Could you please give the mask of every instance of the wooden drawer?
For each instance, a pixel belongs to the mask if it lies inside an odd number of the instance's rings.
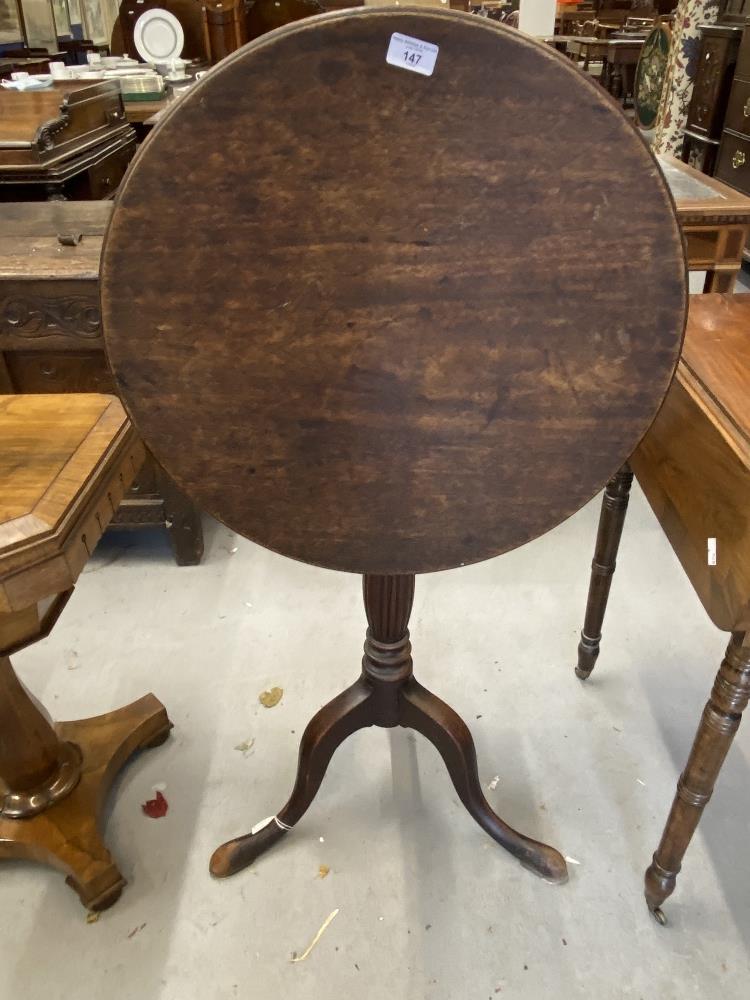
[[[135,152],[135,141],[116,151],[110,156],[92,166],[88,172],[88,197],[92,200],[102,200],[112,195],[116,191]]]
[[[750,30],[745,30],[739,48],[735,72],[735,76],[746,80],[750,79]],[[750,8],[747,13],[750,15]]]
[[[725,120],[725,128],[738,133],[750,136],[750,81],[742,81],[735,78],[728,105]]]
[[[88,351],[15,351],[4,354],[14,391],[22,393],[85,392],[114,393],[113,381],[103,353]]]
[[[721,142],[714,176],[746,194],[750,194],[750,139],[741,136],[729,131],[724,131]]]

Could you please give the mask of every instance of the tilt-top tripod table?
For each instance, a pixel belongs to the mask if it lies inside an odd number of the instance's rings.
[[[110,360],[128,410],[156,457],[189,495],[233,529],[279,553],[324,567],[362,574],[368,627],[361,678],[314,716],[301,741],[298,776],[290,799],[276,816],[214,852],[210,871],[224,877],[244,867],[298,822],[314,797],[334,750],[351,732],[369,725],[414,727],[437,745],[464,805],[482,828],[530,869],[552,881],[565,881],[566,865],[559,852],[513,831],[491,810],[481,791],[471,733],[454,711],[414,680],[408,628],[415,574],[458,567],[509,551],[559,524],[594,495],[632,451],[657,412],[675,369],[684,327],[686,266],[669,192],[648,150],[607,95],[552,50],[493,22],[437,9],[366,8],[303,20],[261,37],[213,69],[154,130],[124,181],[107,235],[102,262],[103,318]]]

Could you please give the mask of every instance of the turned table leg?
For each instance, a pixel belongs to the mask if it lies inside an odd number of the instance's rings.
[[[735,633],[729,643],[700,722],[686,767],[678,782],[676,795],[658,847],[645,876],[645,893],[648,907],[660,923],[667,922],[660,907],[674,890],[683,857],[697,826],[703,811],[711,796],[715,782],[739,725],[750,695],[750,633]]]
[[[63,871],[86,907],[93,910],[105,909],[118,899],[125,882],[102,841],[99,829],[100,817],[107,793],[122,766],[135,751],[162,743],[172,728],[163,705],[151,694],[128,706],[95,718],[53,725],[44,709],[19,681],[8,657],[0,657],[0,858],[21,858],[45,862]]]
[[[80,756],[75,747],[60,741],[46,712],[19,680],[8,657],[0,657],[0,796],[0,817],[26,818],[36,814],[53,802],[65,797],[74,789],[81,777]]]
[[[633,476],[630,465],[626,463],[607,484],[603,497],[594,557],[592,562],[590,583],[583,629],[578,647],[578,662],[575,673],[579,678],[586,679],[592,672],[600,651],[601,631],[629,500]]]

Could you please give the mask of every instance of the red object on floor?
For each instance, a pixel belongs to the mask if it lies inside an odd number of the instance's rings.
[[[142,804],[142,809],[144,813],[151,818],[162,818],[167,814],[169,806],[167,801],[161,792],[157,790],[155,798],[149,800]]]

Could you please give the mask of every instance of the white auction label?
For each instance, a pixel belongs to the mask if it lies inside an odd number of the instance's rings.
[[[394,32],[391,37],[386,56],[386,63],[427,76],[431,76],[434,70],[439,50],[437,45],[415,38]]]
[[[707,538],[707,561],[709,566],[717,566],[717,543],[716,538],[712,537]]]

